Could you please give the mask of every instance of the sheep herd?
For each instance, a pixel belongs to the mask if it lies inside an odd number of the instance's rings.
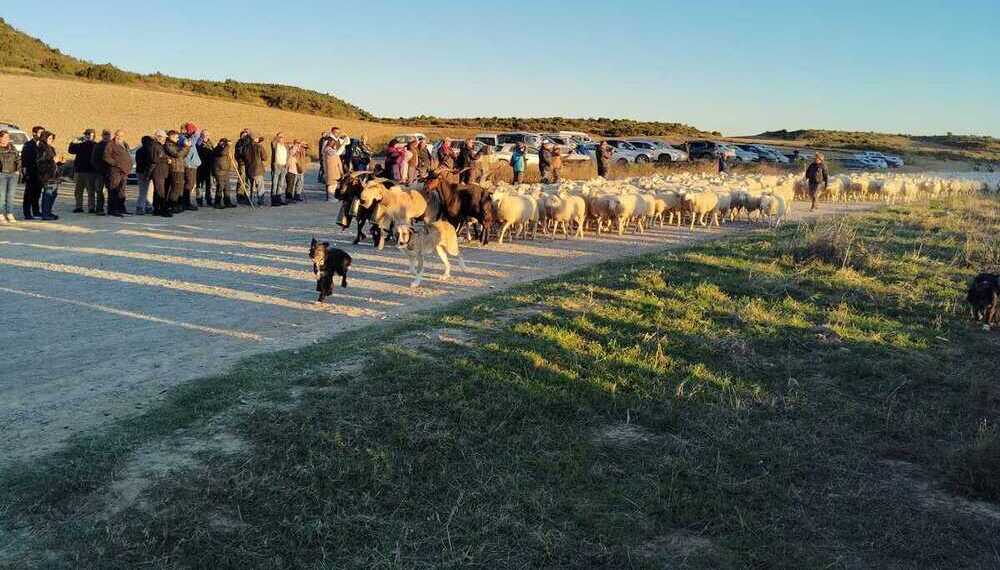
[[[805,180],[799,175],[677,173],[608,181],[603,178],[547,184],[510,184],[502,182],[490,186],[458,183],[445,171],[406,187],[382,178],[347,174],[338,193],[347,210],[371,211],[367,217],[375,227],[376,243],[380,249],[387,235],[403,249],[422,249],[409,262],[419,285],[424,253],[436,252],[448,268],[447,255],[457,256],[456,244],[438,231],[432,239],[412,239],[414,228],[421,228],[426,235],[433,224],[445,221],[458,232],[464,227],[470,242],[474,226],[484,246],[494,235],[499,243],[517,238],[534,238],[540,230],[543,235],[582,238],[588,230],[599,236],[606,232],[642,234],[653,225],[717,226],[744,218],[749,222],[776,228],[790,212],[794,200],[807,198]],[[876,174],[862,173],[834,175],[818,198],[831,201],[883,201],[889,203],[906,203],[917,199],[1000,192],[1000,173]],[[358,242],[362,236],[363,218],[359,213]]]

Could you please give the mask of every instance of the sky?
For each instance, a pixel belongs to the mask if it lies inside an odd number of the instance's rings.
[[[378,116],[547,116],[627,118],[684,123],[729,135],[755,134],[767,130],[813,128],[920,134],[976,134],[1000,136],[1000,0],[904,1],[879,0],[830,2],[621,0],[529,1],[438,0],[419,2],[388,0],[259,2],[255,0],[101,0],[97,2],[50,0],[43,2],[5,2],[0,15],[16,27],[73,56],[143,73],[156,71],[182,77],[291,84],[334,94]]]

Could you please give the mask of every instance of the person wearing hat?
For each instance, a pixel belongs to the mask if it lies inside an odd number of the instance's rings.
[[[94,129],[88,128],[84,132],[82,137],[69,144],[68,150],[69,154],[74,155],[75,189],[75,206],[74,213],[83,213],[84,195],[85,191],[87,198],[87,210],[90,214],[95,212],[95,196],[100,184],[100,179],[92,161],[96,144]]]
[[[816,201],[821,183],[825,192],[829,180],[828,173],[824,162],[824,158],[822,154],[817,152],[813,161],[807,168],[805,176],[811,203],[811,211],[816,210]]]

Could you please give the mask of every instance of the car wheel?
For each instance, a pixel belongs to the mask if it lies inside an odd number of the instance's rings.
[[[647,163],[649,162],[649,158],[644,155],[640,155],[635,158],[636,163]]]
[[[616,163],[617,165],[622,166],[628,166],[629,163],[627,159],[623,158],[620,158]]]
[[[673,161],[672,157],[670,154],[664,153],[659,155],[657,161],[661,163],[668,163]]]

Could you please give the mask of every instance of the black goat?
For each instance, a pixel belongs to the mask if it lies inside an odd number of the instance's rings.
[[[424,220],[429,223],[438,219],[444,219],[459,229],[470,220],[476,220],[481,226],[480,238],[482,245],[487,245],[493,221],[492,193],[477,184],[459,184],[446,175],[453,172],[449,170],[443,171],[431,171],[423,181],[425,189],[424,194],[428,198],[430,215]]]
[[[342,276],[341,286],[347,288],[347,274],[352,262],[351,256],[344,251],[330,246],[329,242],[318,242],[314,237],[310,243],[309,255],[313,263],[313,271],[317,278],[316,289],[319,293],[318,302],[322,303],[326,297],[332,295],[333,279],[334,275]]]

